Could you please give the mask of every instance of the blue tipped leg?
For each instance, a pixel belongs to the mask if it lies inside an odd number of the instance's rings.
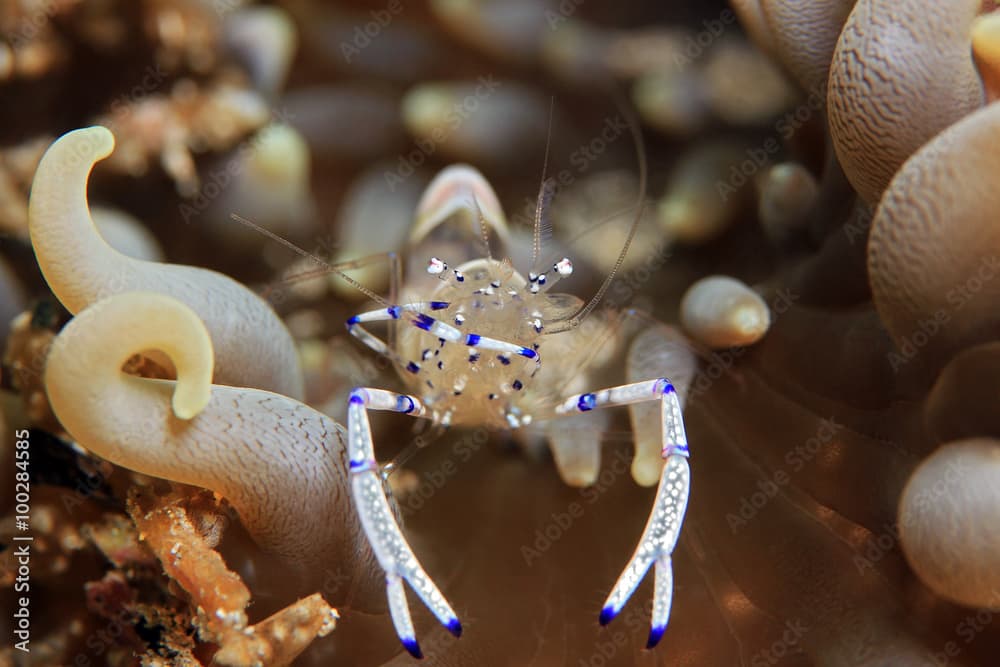
[[[448,631],[456,638],[460,637],[462,634],[462,627],[460,622],[457,618],[453,618],[452,620],[448,622],[447,627]]]
[[[666,626],[655,626],[651,628],[646,646],[647,649],[651,649],[655,648],[663,636],[666,630]]]
[[[618,612],[614,610],[612,606],[607,606],[602,609],[599,618],[599,622],[601,626],[606,626],[616,617]]]
[[[420,660],[423,659],[423,655],[418,643],[415,638],[405,638],[400,640],[408,653],[416,659]]]

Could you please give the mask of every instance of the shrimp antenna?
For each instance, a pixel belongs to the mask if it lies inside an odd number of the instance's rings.
[[[488,260],[487,264],[488,270],[492,276],[493,257],[491,252],[489,232],[487,224],[477,197],[473,195],[473,203],[477,218],[484,254]]]
[[[613,267],[596,293],[586,305],[561,324],[545,331],[550,334],[563,332],[578,327],[583,320],[599,303],[609,288],[618,271],[622,265],[639,226],[645,206],[645,201],[648,173],[646,156],[640,127],[636,118],[618,91],[615,95],[616,104],[628,123],[629,127],[637,153],[639,172],[639,189],[635,215],[622,248]]]
[[[250,228],[290,249],[301,256],[309,259],[333,273],[337,275],[364,294],[381,305],[389,305],[387,301],[365,286],[320,257],[303,249],[280,236],[237,214],[233,213],[230,217],[235,221],[239,222]]]
[[[546,177],[551,141],[554,110],[554,95],[550,100],[550,106],[546,142],[541,179],[535,212],[531,271],[537,273],[542,241],[543,237],[548,235],[549,227],[547,223],[543,221],[543,212],[551,198],[551,191],[548,187]]]

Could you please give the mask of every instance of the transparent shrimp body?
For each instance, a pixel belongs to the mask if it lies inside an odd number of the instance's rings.
[[[496,429],[516,429],[608,407],[651,403],[660,409],[633,413],[644,432],[659,431],[662,467],[654,506],[635,552],[611,592],[599,617],[602,625],[613,620],[651,567],[656,579],[649,646],[655,646],[666,628],[672,597],[671,554],[676,543],[686,507],[689,486],[688,451],[677,390],[658,368],[649,368],[650,377],[596,391],[578,392],[570,380],[579,376],[581,356],[572,353],[613,332],[602,319],[587,331],[569,324],[584,303],[574,296],[548,292],[555,283],[573,273],[572,263],[565,257],[522,275],[507,262],[489,257],[489,230],[502,239],[509,236],[495,194],[479,172],[462,166],[446,169],[429,187],[418,210],[411,245],[427,245],[436,227],[457,213],[466,212],[468,237],[481,242],[487,256],[467,260],[452,268],[443,256],[424,257],[422,276],[410,271],[402,300],[349,318],[348,331],[371,348],[393,359],[409,393],[362,387],[352,391],[348,411],[348,447],[353,500],[374,553],[386,573],[390,613],[401,642],[413,656],[421,657],[402,581],[406,580],[435,616],[457,637],[462,626],[446,599],[420,565],[401,532],[385,496],[367,414],[369,410],[388,410],[430,420],[440,426],[483,426]],[[371,322],[387,322],[393,331],[387,344],[366,329]],[[461,234],[449,233],[435,246],[460,255]]]
[[[433,310],[424,316],[416,315],[412,326],[403,325],[398,333],[398,352],[401,358],[404,382],[445,425],[484,426],[495,429],[514,428],[530,422],[532,409],[545,386],[538,386],[540,382],[552,383],[552,373],[542,371],[543,346],[548,347],[544,331],[545,323],[560,320],[581,302],[573,296],[541,292],[538,288],[538,276],[526,279],[507,265],[489,258],[468,261],[448,273],[434,292],[431,302]],[[427,315],[459,332],[461,337],[427,335]],[[572,265],[565,259],[561,265],[564,276],[571,272]],[[436,257],[428,266],[437,267]],[[485,340],[503,344],[486,344]]]

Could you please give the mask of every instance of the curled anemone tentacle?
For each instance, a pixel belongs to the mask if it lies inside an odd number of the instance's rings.
[[[875,204],[903,162],[936,134],[983,104],[983,86],[970,54],[970,29],[982,5],[981,0],[963,0],[947,3],[930,0],[859,0],[843,28],[831,64],[828,93],[830,130],[838,158],[852,185],[869,204]]]
[[[927,370],[938,370],[951,356],[968,346],[994,340],[1000,327],[1000,311],[996,307],[1000,294],[1000,229],[995,223],[996,210],[1000,209],[1000,192],[995,185],[999,157],[989,148],[1000,131],[1000,106],[990,105],[954,124],[914,155],[900,170],[891,183],[874,217],[868,247],[868,271],[875,305],[884,324],[899,348],[901,362],[917,359]]]
[[[996,283],[975,264],[996,245],[988,134],[911,173],[904,164],[974,114],[951,95],[978,72],[988,101],[1000,90],[996,23],[1000,0],[742,0],[597,6],[568,0],[433,0],[429,3],[248,3],[217,13],[208,1],[160,0],[115,14],[118,3],[78,0],[36,24],[38,36],[12,45],[13,68],[0,67],[22,98],[9,111],[18,133],[56,133],[0,149],[0,220],[28,229],[26,184],[62,125],[96,113],[112,122],[117,149],[74,144],[94,129],[61,139],[38,174],[35,239],[45,276],[77,316],[70,325],[44,305],[18,316],[3,363],[0,463],[14,464],[21,428],[31,441],[32,492],[32,647],[51,664],[72,662],[84,633],[127,619],[103,653],[215,664],[401,665],[422,652],[430,665],[815,665],[843,667],[995,664],[1000,642],[1000,608],[994,607],[997,486],[992,452],[1000,445],[1000,325],[978,298],[997,303]],[[93,239],[138,259],[106,233],[96,206],[88,209],[101,237],[87,234],[86,177],[92,202],[182,218],[172,181],[192,195],[202,175],[200,226],[165,225],[158,240],[240,281],[288,281],[281,308],[302,355],[310,403],[345,417],[329,420],[294,401],[295,352],[274,314],[247,315],[222,276],[185,268],[120,260]],[[340,609],[336,631],[296,658],[231,650],[204,629],[237,625],[241,648],[298,643],[312,617],[285,597],[317,592]],[[861,198],[842,169],[827,126],[829,102],[846,129],[870,134],[845,163],[857,185],[870,164],[885,169],[883,184]],[[269,227],[295,218],[309,183],[327,220],[322,236]],[[640,145],[638,170],[626,153],[633,108],[663,137]],[[710,274],[742,281],[698,297],[679,313],[683,292]],[[197,248],[213,213],[251,255],[220,239]],[[7,479],[0,543],[10,539],[20,492]],[[28,291],[45,290],[21,255],[6,249]],[[733,7],[772,63],[750,50],[725,6]],[[287,243],[232,225],[231,212],[243,213]],[[691,444],[690,469],[677,448],[680,405]],[[612,78],[634,94],[615,111],[606,97]],[[836,46],[854,5],[851,52]],[[290,560],[305,567],[309,580],[293,587]],[[223,577],[246,581],[238,598],[228,596]],[[419,196],[449,156],[470,164],[447,169]],[[901,168],[919,188],[889,185]],[[46,391],[43,363],[56,336]],[[281,92],[294,63],[294,92]]]
[[[372,556],[365,542],[356,515],[349,508],[345,447],[340,426],[331,419],[286,396],[259,390],[210,384],[213,351],[206,328],[190,308],[172,297],[150,292],[127,292],[99,301],[75,316],[54,340],[45,368],[45,382],[51,406],[68,433],[88,450],[118,465],[149,475],[211,489],[231,502],[250,534],[261,546],[294,565],[314,573],[333,563],[349,572],[356,591],[380,591],[380,582],[375,581]],[[151,348],[167,354],[179,373],[176,381],[147,379],[124,374],[120,367],[133,354]]]
[[[125,256],[108,245],[95,228],[88,206],[87,191],[88,177],[95,163],[111,154],[115,137],[104,127],[96,126],[67,133],[51,146],[40,161],[33,183],[29,207],[29,230],[38,263],[50,288],[72,314],[107,296],[128,291],[148,291],[170,295],[189,305],[206,324],[215,350],[215,383],[261,388],[301,399],[304,390],[301,370],[292,337],[269,305],[240,283],[220,273],[196,267],[144,261]]]

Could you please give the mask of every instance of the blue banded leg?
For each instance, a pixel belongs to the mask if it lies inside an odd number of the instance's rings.
[[[448,342],[460,343],[470,347],[474,347],[512,354],[535,360],[537,366],[541,362],[536,351],[531,348],[473,333],[466,333],[451,325],[429,316],[424,311],[435,311],[448,308],[451,304],[443,301],[427,301],[396,305],[364,312],[349,318],[346,323],[349,333],[380,354],[390,355],[387,345],[365,329],[362,325],[369,322],[400,320],[405,315],[411,325]]]
[[[456,615],[437,587],[424,571],[401,532],[386,498],[375,458],[367,410],[388,410],[420,417],[426,416],[425,408],[416,397],[377,389],[360,388],[352,391],[348,411],[348,449],[352,497],[367,538],[380,565],[386,573],[387,591],[390,612],[396,632],[407,651],[416,658],[422,657],[415,635],[402,580],[406,580],[424,603],[444,626],[456,637],[461,635],[462,627]]]
[[[659,399],[661,405],[662,455],[665,460],[653,506],[635,552],[609,594],[600,615],[600,623],[605,626],[618,615],[653,564],[655,580],[651,629],[646,648],[654,648],[666,630],[672,601],[673,579],[671,556],[680,533],[688,500],[690,484],[690,471],[687,460],[689,454],[680,403],[675,390],[667,379],[661,379],[619,386],[593,393],[571,396],[556,408],[557,415],[584,412],[598,408]]]

